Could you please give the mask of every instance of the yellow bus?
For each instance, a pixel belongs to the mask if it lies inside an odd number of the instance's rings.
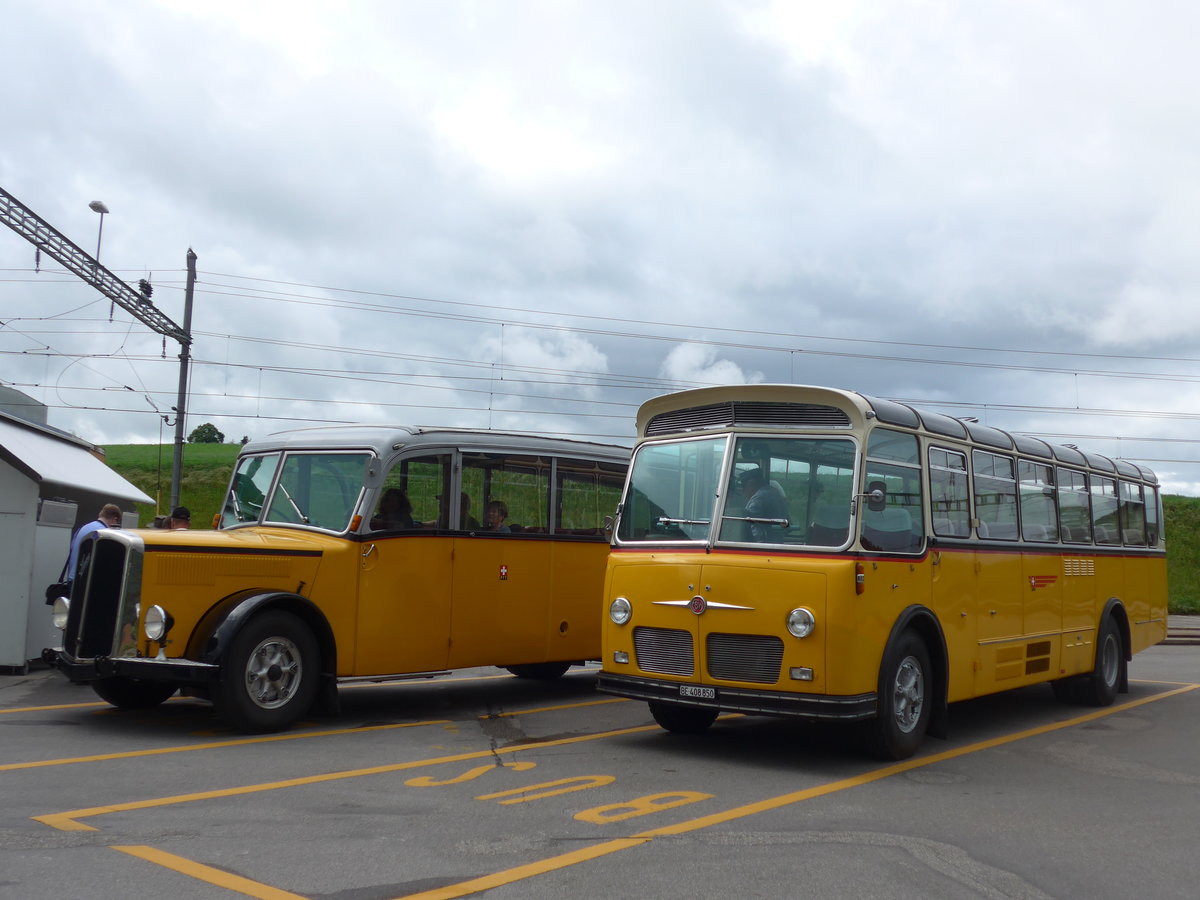
[[[699,732],[723,710],[860,724],[873,751],[884,758],[903,759],[915,752],[926,733],[945,735],[948,703],[1047,681],[1060,699],[1107,706],[1127,687],[1126,661],[1135,653],[1164,639],[1166,631],[1166,564],[1158,481],[1142,466],[845,390],[787,385],[753,385],[685,391],[650,400],[638,411],[638,438],[617,519],[605,584],[605,618],[599,689],[648,702],[656,722],[669,731]]]
[[[600,597],[609,536],[604,525],[616,509],[627,466],[629,449],[587,442],[472,430],[361,426],[317,428],[282,433],[242,448],[214,531],[101,530],[87,540],[71,595],[55,602],[55,623],[64,630],[62,646],[43,654],[73,681],[90,683],[100,697],[119,707],[151,707],[180,690],[212,700],[223,719],[243,731],[284,729],[315,704],[335,709],[337,684],[437,676],[458,668],[498,665],[521,677],[549,679],[599,655]]]

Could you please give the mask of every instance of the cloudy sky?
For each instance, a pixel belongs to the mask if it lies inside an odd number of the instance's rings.
[[[0,186],[93,254],[101,221],[87,203],[106,202],[100,260],[127,282],[150,278],[158,308],[181,324],[186,250],[198,254],[188,428],[212,421],[231,441],[316,422],[385,421],[517,429],[629,442],[638,403],[675,388],[733,382],[794,382],[847,387],[1149,464],[1172,491],[1200,495],[1199,221],[1200,6],[1164,0],[825,2],[347,0],[343,2],[1,0]],[[0,230],[0,381],[49,405],[51,423],[99,444],[171,440],[179,351],[5,228]]]

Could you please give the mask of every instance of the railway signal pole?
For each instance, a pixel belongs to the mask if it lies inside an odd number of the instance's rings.
[[[175,439],[171,491],[171,509],[178,505],[182,472],[182,450],[188,391],[188,372],[192,339],[190,331],[196,256],[190,248],[187,257],[188,277],[185,295],[185,316],[182,328],[152,304],[148,292],[138,292],[122,281],[82,249],[5,190],[0,187],[0,221],[135,318],[159,334],[177,341],[180,346],[180,375],[176,408]]]

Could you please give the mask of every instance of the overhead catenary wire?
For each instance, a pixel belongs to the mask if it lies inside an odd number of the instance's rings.
[[[453,321],[474,325],[571,333],[604,340],[684,343],[756,353],[774,353],[948,367],[965,367],[1042,374],[1155,382],[1198,383],[1200,376],[1178,371],[1150,371],[966,359],[867,352],[788,345],[786,341],[824,342],[822,346],[907,347],[953,355],[959,353],[1023,355],[1031,357],[1114,362],[1147,361],[1191,366],[1200,359],[946,344],[771,331],[666,322],[540,309],[492,302],[486,304],[403,294],[316,285],[205,271],[199,290],[212,296],[232,296],[253,301],[322,306],[348,312]],[[331,353],[343,358],[407,360],[406,371],[331,365],[290,366],[197,359],[196,366],[253,369],[285,375],[337,380],[351,379],[389,384],[408,378],[421,390],[445,390],[513,397],[560,407],[555,409],[490,410],[526,414],[576,416],[565,407],[609,403],[613,409],[636,408],[639,397],[624,403],[526,391],[537,386],[578,387],[635,392],[675,390],[704,383],[625,373],[585,372],[578,369],[514,365],[510,360],[502,366],[505,391],[497,392],[494,384],[484,388],[496,369],[496,362],[423,354],[401,354],[369,347],[340,346],[245,334],[196,331],[196,337],[314,353]],[[1177,411],[1145,409],[1103,409],[1044,404],[1000,404],[920,399],[902,400],[920,407],[993,411],[1007,413],[1146,418],[1187,421],[1197,416]],[[58,353],[41,337],[72,334],[112,334],[101,320],[99,329],[74,331],[21,327],[26,339],[41,348],[21,351],[22,355]],[[97,321],[70,317],[88,304],[43,317],[13,317],[0,322],[0,335],[6,323],[52,322],[66,326]],[[352,404],[357,401],[327,400],[315,395],[268,402]],[[170,290],[179,286],[157,266],[156,288]],[[127,363],[152,358],[124,350],[107,355]],[[570,322],[612,324],[613,328],[574,326]],[[196,415],[241,417],[245,415],[213,411]],[[375,298],[407,304],[368,302],[354,298]],[[666,329],[675,333],[650,333],[634,329]],[[552,321],[520,320],[517,316],[543,317]],[[403,404],[415,409],[447,407]],[[335,293],[335,297],[314,295],[313,291]],[[456,404],[452,408],[470,411],[472,407]],[[745,340],[768,336],[772,341]]]

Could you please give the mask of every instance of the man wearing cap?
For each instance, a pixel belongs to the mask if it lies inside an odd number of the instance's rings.
[[[190,512],[186,507],[178,506],[173,509],[171,514],[167,521],[166,526],[167,530],[177,530],[190,528]]]

